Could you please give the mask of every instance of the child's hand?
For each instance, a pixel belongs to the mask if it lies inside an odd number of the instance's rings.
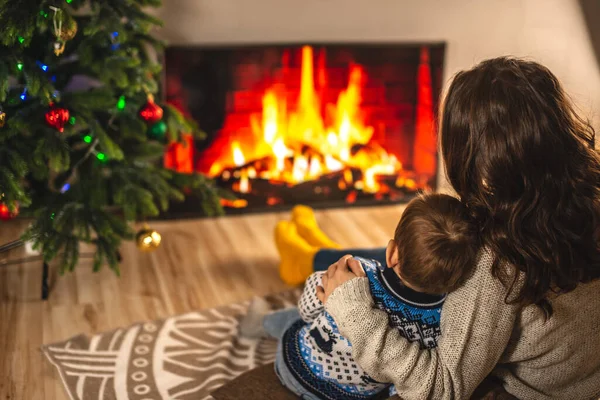
[[[324,304],[336,288],[348,281],[356,277],[365,277],[366,275],[359,261],[355,259],[350,255],[346,255],[330,266],[327,271],[322,277],[322,285],[317,287],[317,298]]]

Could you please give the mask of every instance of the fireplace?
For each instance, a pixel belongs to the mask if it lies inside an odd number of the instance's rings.
[[[213,178],[219,186],[233,192],[238,199],[221,201],[228,213],[234,213],[278,209],[301,203],[316,207],[381,204],[407,201],[420,190],[435,188],[437,177],[437,146],[435,122],[443,68],[444,44],[337,45],[285,45],[202,47],[169,47],[165,54],[165,86],[166,100],[197,121],[207,136],[207,140],[172,145],[165,156],[165,166],[185,172],[199,171]],[[193,199],[188,199],[174,213],[200,213]]]

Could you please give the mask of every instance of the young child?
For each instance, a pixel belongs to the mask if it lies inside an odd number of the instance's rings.
[[[470,222],[464,205],[455,198],[440,194],[431,194],[416,198],[409,203],[386,250],[387,269],[375,260],[358,258],[370,282],[370,290],[376,306],[389,313],[389,324],[410,341],[418,342],[422,348],[434,348],[441,333],[439,326],[442,305],[447,293],[456,289],[469,275],[475,264],[478,250],[477,234]],[[283,310],[266,316],[263,325],[267,333],[280,339],[275,364],[277,374],[284,385],[303,399],[363,399],[386,398],[394,391],[390,384],[371,379],[353,359],[351,343],[341,335],[334,321],[317,298],[316,291],[325,272],[316,272],[309,277],[296,309]]]

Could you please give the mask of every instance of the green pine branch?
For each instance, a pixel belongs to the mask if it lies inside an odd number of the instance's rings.
[[[161,68],[152,53],[162,51],[164,44],[149,33],[162,22],[143,11],[145,7],[158,7],[160,0],[74,0],[70,2],[55,0],[0,0],[0,105],[6,114],[6,123],[0,130],[0,201],[33,221],[22,239],[31,240],[47,261],[56,260],[61,272],[72,271],[78,263],[81,243],[95,245],[94,271],[106,264],[119,274],[118,251],[122,241],[133,239],[132,222],[154,217],[167,210],[171,202],[184,200],[184,192],[195,195],[206,215],[222,214],[220,198],[232,196],[218,189],[211,180],[200,174],[187,175],[164,169],[159,162],[169,142],[185,142],[182,135],[189,134],[198,139],[205,137],[195,122],[185,117],[174,106],[162,104],[167,133],[164,141],[150,138],[147,133],[150,125],[140,117],[139,111],[147,102],[148,94],[158,94]],[[68,120],[63,121],[62,131],[45,120],[50,109],[68,109]],[[75,37],[59,38],[55,29],[56,21],[71,27],[74,20],[77,26]],[[57,56],[53,51],[63,45],[65,51]]]

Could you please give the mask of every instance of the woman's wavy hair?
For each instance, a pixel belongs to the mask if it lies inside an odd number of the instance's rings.
[[[553,314],[548,294],[569,292],[579,284],[600,278],[600,161],[594,146],[595,132],[589,123],[578,116],[556,77],[545,67],[537,63],[508,57],[502,57],[484,61],[470,70],[457,73],[447,92],[441,120],[441,150],[449,180],[480,228],[481,240],[496,256],[491,272],[507,286],[506,302],[523,306],[536,303],[549,317]],[[518,271],[523,271],[525,280],[518,280]]]

